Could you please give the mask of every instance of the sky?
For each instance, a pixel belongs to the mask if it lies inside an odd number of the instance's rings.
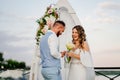
[[[75,11],[81,23],[81,24],[85,29],[87,36],[88,41],[91,51],[92,56],[93,58],[94,66],[109,67],[120,67],[120,41],[120,0],[68,0],[70,4]],[[7,59],[12,59],[20,61],[24,61],[28,64],[26,65],[31,65],[32,59],[35,52],[35,39],[36,29],[38,28],[38,24],[35,21],[43,15],[46,9],[47,5],[48,6],[51,4],[57,4],[55,3],[59,0],[0,0],[0,52],[4,52],[4,58]]]

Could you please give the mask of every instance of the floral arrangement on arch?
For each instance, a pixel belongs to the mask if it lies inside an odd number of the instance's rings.
[[[48,29],[49,31],[55,21],[59,18],[58,12],[57,8],[54,7],[54,5],[49,5],[51,6],[47,7],[45,14],[44,13],[43,17],[40,18],[36,21],[39,25],[39,30],[37,31],[36,38],[36,44],[39,45],[40,39],[44,34],[45,36],[45,34],[47,31]]]

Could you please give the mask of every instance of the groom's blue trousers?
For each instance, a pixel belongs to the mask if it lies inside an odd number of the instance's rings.
[[[41,72],[43,76],[44,80],[62,80],[61,75],[60,69],[55,67],[45,67],[47,68],[42,68]]]

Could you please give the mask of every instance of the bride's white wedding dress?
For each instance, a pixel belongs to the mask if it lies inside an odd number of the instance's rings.
[[[74,53],[76,54],[80,54],[80,60],[79,60],[75,58],[71,58],[70,67],[69,66],[68,80],[94,80],[95,78],[95,76],[93,68],[91,65],[92,65],[91,62],[90,60],[89,62],[90,58],[90,55],[89,57],[87,56],[91,54],[89,53],[85,53],[80,49],[79,48],[75,50]],[[88,61],[87,63],[84,61],[87,61],[82,58],[86,58]],[[85,65],[86,64],[88,65]]]

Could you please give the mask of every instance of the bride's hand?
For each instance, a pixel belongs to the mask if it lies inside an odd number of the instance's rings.
[[[67,52],[69,53],[66,53],[68,57],[72,57],[73,55],[73,53],[71,52]]]

